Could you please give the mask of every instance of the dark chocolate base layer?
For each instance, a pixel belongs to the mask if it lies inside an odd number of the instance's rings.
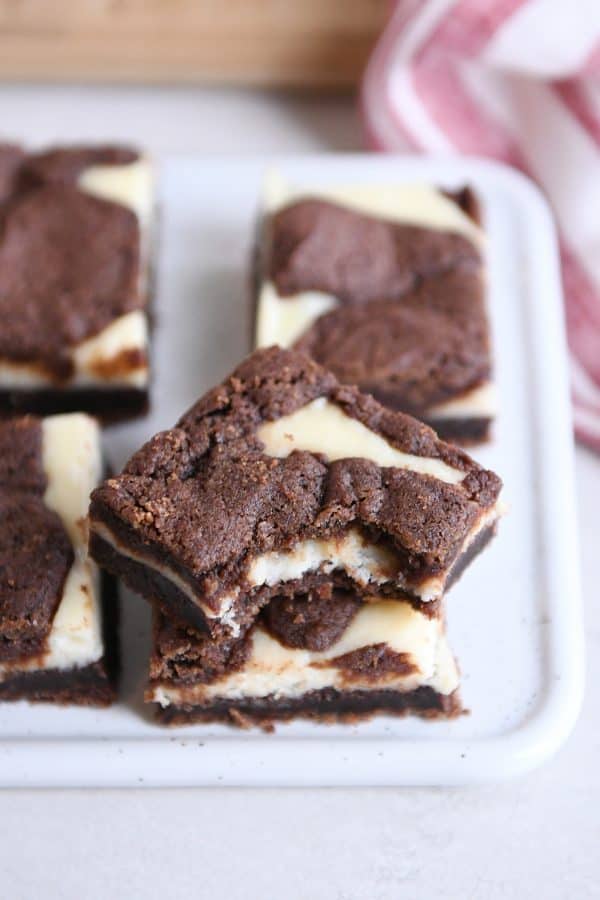
[[[489,416],[442,417],[434,418],[427,416],[427,409],[408,407],[402,395],[395,395],[393,391],[378,389],[376,385],[371,383],[367,385],[359,384],[359,388],[365,392],[370,393],[383,405],[397,412],[403,412],[412,416],[432,428],[436,433],[440,440],[446,441],[463,446],[470,446],[487,442],[490,438],[491,427],[493,422],[493,417]]]
[[[492,417],[473,417],[438,419],[429,419],[425,416],[422,420],[435,430],[441,439],[464,446],[469,446],[489,441],[492,421]]]
[[[427,718],[452,718],[461,714],[463,710],[458,690],[449,695],[441,695],[429,687],[421,687],[404,693],[391,690],[353,691],[343,692],[330,688],[309,692],[297,698],[277,697],[273,695],[262,698],[250,698],[234,701],[219,699],[208,705],[157,707],[156,717],[160,723],[168,725],[184,725],[206,722],[223,722],[239,727],[257,726],[271,730],[275,722],[299,718],[306,718],[324,722],[353,722],[379,714],[400,716],[412,714]]]
[[[29,413],[43,416],[63,413],[84,411],[98,417],[105,425],[142,416],[149,411],[149,389],[125,388],[89,388],[73,389],[45,388],[37,390],[0,390],[0,416],[5,417]]]
[[[40,670],[16,674],[0,684],[0,701],[26,700],[30,702],[46,702],[60,705],[109,706],[115,699],[114,691],[109,682],[104,659],[84,667],[65,670]]]
[[[46,702],[61,705],[73,705],[106,707],[115,701],[120,664],[118,633],[118,605],[116,580],[106,573],[102,573],[102,601],[104,656],[99,660],[84,667],[67,669],[32,670],[15,674],[0,683],[0,701],[26,700],[30,702]]]
[[[445,584],[444,593],[447,593],[450,588],[458,581],[465,570],[490,542],[496,534],[497,530],[497,521],[494,522],[481,530],[463,553],[456,561],[449,573]]]

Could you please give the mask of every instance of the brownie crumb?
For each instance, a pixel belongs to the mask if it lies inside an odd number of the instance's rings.
[[[380,643],[375,645],[365,646],[321,663],[316,664],[343,670],[348,681],[357,676],[371,678],[380,681],[385,674],[395,675],[407,675],[418,671],[411,658],[410,654],[396,652],[385,643]]]
[[[324,651],[338,641],[353,619],[362,603],[354,592],[328,589],[324,586],[320,592],[316,590],[300,596],[285,598],[274,598],[263,612],[264,623],[273,636],[286,646],[314,651]]]

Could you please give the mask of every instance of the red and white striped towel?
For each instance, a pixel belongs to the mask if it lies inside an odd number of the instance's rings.
[[[600,0],[398,0],[366,70],[362,88],[362,107],[368,141],[374,149],[389,151],[418,150],[437,153],[466,153],[492,157],[523,170],[540,185],[552,205],[559,228],[569,345],[571,352],[575,428],[579,439],[600,451]]]

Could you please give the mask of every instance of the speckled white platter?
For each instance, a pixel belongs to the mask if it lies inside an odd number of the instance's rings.
[[[295,183],[430,181],[450,188],[471,182],[483,197],[489,242],[490,299],[501,409],[492,444],[473,454],[504,477],[510,511],[494,544],[476,561],[449,595],[449,634],[463,673],[463,699],[471,714],[449,723],[383,717],[357,726],[321,726],[302,722],[279,727],[274,735],[205,726],[167,730],[155,725],[141,701],[149,639],[149,612],[144,602],[123,591],[123,638],[124,676],[120,703],[110,710],[64,709],[20,703],[0,706],[0,786],[372,785],[466,784],[516,775],[539,764],[559,747],[573,726],[580,707],[583,679],[583,646],[573,499],[573,469],[561,296],[555,236],[549,212],[537,190],[519,174],[490,163],[471,160],[439,161],[372,155],[326,156],[300,158],[235,160],[170,158],[163,164],[153,412],[147,419],[105,432],[105,448],[115,470],[152,433],[171,424],[198,396],[228,373],[249,349],[248,263],[263,173],[274,163]]]

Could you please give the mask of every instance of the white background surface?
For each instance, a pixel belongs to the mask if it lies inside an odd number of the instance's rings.
[[[520,780],[479,789],[247,790],[4,792],[0,796],[2,894],[15,898],[187,897],[335,900],[383,900],[389,898],[583,898],[600,896],[600,710],[596,686],[600,678],[600,610],[595,571],[599,546],[600,460],[579,449],[577,463],[587,636],[588,691],[581,719],[564,750],[540,770]],[[244,152],[360,149],[360,133],[351,103],[341,100],[321,101],[251,93],[194,90],[30,88],[0,88],[3,133],[41,143],[54,140],[115,138],[133,140],[156,152]]]

